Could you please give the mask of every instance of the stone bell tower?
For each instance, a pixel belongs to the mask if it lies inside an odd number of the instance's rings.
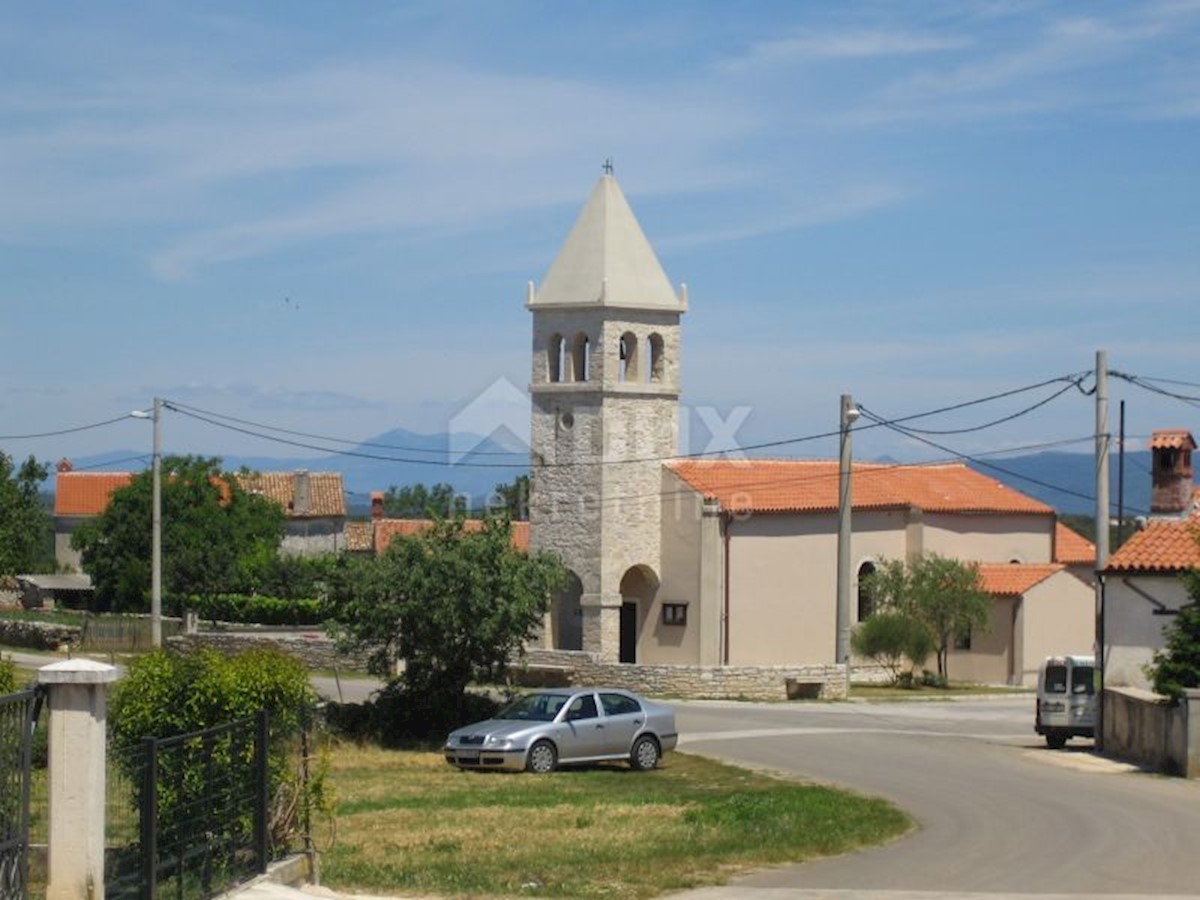
[[[662,461],[678,453],[679,321],[686,308],[686,287],[676,295],[611,171],[598,182],[538,290],[530,283],[527,304],[533,316],[532,370],[531,547],[557,552],[578,580],[554,602],[546,642],[557,649],[584,649],[607,661],[637,661],[637,641],[651,613],[660,578]]]

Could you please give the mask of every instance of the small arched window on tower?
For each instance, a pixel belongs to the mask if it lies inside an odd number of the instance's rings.
[[[652,333],[649,337],[647,343],[648,354],[647,379],[651,382],[662,382],[664,378],[664,342],[662,336],[657,333]]]
[[[572,352],[574,382],[585,382],[589,380],[590,366],[590,344],[588,336],[582,331],[575,336]]]
[[[554,334],[550,341],[547,349],[548,359],[548,380],[553,384],[564,380],[567,358],[567,351],[566,342],[562,335]]]
[[[858,621],[863,622],[876,611],[874,600],[867,588],[867,579],[877,571],[875,565],[870,562],[864,562],[858,570],[857,593]]]
[[[627,332],[619,339],[619,369],[618,376],[620,382],[635,382],[639,379],[638,358],[638,338],[631,332]]]

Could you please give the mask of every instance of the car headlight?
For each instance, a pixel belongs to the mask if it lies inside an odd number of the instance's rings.
[[[485,741],[485,746],[494,748],[507,749],[512,745],[512,740],[508,738],[503,738],[496,736],[488,736]]]

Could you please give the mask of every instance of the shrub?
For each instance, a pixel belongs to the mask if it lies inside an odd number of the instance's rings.
[[[911,685],[911,673],[903,672],[906,659],[913,667],[922,665],[934,648],[934,641],[927,627],[915,618],[899,612],[885,610],[871,616],[857,626],[851,636],[851,647],[855,654],[873,659],[888,671],[894,684],[900,683],[904,673],[909,676],[907,680]]]
[[[13,660],[0,658],[0,695],[15,693],[18,689],[15,664]]]
[[[325,620],[325,606],[320,600],[239,594],[220,594],[206,597],[192,596],[185,602],[178,600],[173,602],[180,615],[184,607],[197,613],[202,619],[235,623],[274,625],[318,625]]]
[[[465,724],[489,718],[499,709],[501,703],[489,696],[469,692],[463,695],[461,708],[438,702],[432,697],[406,687],[402,681],[397,680],[392,682],[367,702],[359,704],[326,704],[326,720],[331,730],[351,739],[374,741],[386,747],[442,741],[450,731]]]
[[[1155,653],[1151,664],[1147,669],[1155,691],[1177,700],[1182,698],[1184,689],[1200,688],[1200,602],[1195,602],[1181,608],[1177,617],[1164,630],[1166,641],[1163,649]],[[1193,584],[1193,598],[1200,596],[1200,577]]]
[[[291,765],[299,728],[315,703],[306,668],[297,660],[273,648],[256,648],[228,657],[209,650],[185,657],[158,651],[136,660],[115,690],[110,709],[110,723],[116,760],[124,767],[132,785],[138,785],[141,759],[132,749],[145,736],[164,738],[204,729],[254,715],[259,709],[267,709],[269,724],[269,788],[271,797],[295,798],[298,792],[298,776]],[[297,804],[291,801],[276,805],[270,832],[276,848],[290,844],[297,830]],[[203,780],[202,762],[196,753],[173,764],[181,766],[177,782],[163,777],[163,784],[195,784]],[[185,801],[168,793],[160,801],[160,816],[168,821],[183,814],[174,808]],[[318,781],[309,788],[318,797],[323,787]],[[228,755],[233,751],[223,747],[220,752]]]

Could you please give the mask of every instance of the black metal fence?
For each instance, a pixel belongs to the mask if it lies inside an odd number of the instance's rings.
[[[0,697],[0,900],[25,900],[28,888],[29,858],[30,794],[32,776],[31,753],[33,732],[41,704],[42,691],[35,689]]]
[[[163,739],[145,737],[139,744],[110,750],[110,774],[123,783],[127,804],[124,810],[109,807],[106,846],[106,895],[113,900],[205,900],[266,869],[268,861],[268,722],[265,710],[254,716],[204,730]],[[129,811],[130,806],[139,812],[135,832]]]

